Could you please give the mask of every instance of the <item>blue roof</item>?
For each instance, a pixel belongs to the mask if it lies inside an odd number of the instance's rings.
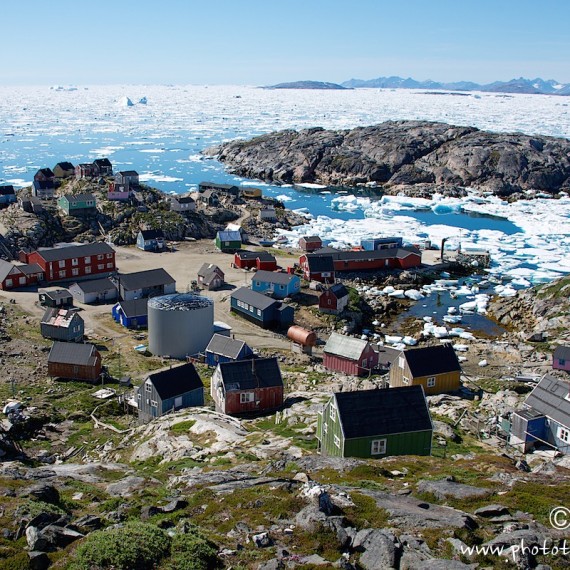
[[[238,231],[218,231],[217,234],[218,239],[222,241],[237,241],[241,243],[242,239],[241,233]]]

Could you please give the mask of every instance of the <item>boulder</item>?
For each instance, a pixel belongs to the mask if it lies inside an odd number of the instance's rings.
[[[45,552],[37,551],[28,551],[29,565],[29,570],[46,570],[50,566],[51,562],[48,556]]]
[[[168,503],[164,506],[159,509],[164,513],[168,513],[185,508],[188,504],[187,500],[179,499],[174,499]]]
[[[453,479],[448,477],[444,479],[432,481],[433,480],[422,480],[418,483],[417,490],[422,493],[431,493],[438,499],[443,500],[449,497],[456,499],[468,499],[482,497],[492,494],[493,490],[476,487],[455,482]]]
[[[261,548],[270,547],[273,543],[271,538],[267,532],[263,532],[252,536],[252,539],[255,545]]]
[[[145,485],[145,479],[137,476],[129,476],[106,486],[106,492],[112,496],[127,497],[133,494],[137,490],[142,489]]]
[[[312,532],[318,529],[323,524],[327,521],[327,516],[319,510],[317,506],[311,504],[304,508],[295,515],[295,524],[302,529]]]
[[[398,567],[398,561],[401,549],[401,545],[396,537],[390,532],[386,530],[372,529],[367,529],[358,532],[353,543],[353,548],[358,551],[362,552],[359,559],[360,566],[366,570],[384,570]]]
[[[505,515],[510,515],[509,510],[505,506],[496,504],[488,505],[479,508],[474,511],[475,515],[487,518],[488,517],[495,517]]]
[[[59,491],[53,485],[41,482],[31,486],[23,490],[19,496],[28,497],[34,500],[40,501],[51,504],[58,504],[60,499]]]

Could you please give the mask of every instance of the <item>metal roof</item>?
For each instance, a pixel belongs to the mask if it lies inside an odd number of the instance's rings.
[[[276,272],[263,270],[259,270],[253,275],[252,280],[257,280],[262,281],[268,283],[284,285],[289,285],[294,279],[300,279],[296,276],[283,272]]]
[[[420,385],[406,387],[336,393],[333,395],[345,438],[347,439],[432,430],[432,424],[425,395]]]
[[[95,196],[91,193],[83,193],[79,194],[71,195],[73,194],[67,194],[64,196],[70,204],[75,204],[79,202],[90,201],[96,201]]]
[[[223,279],[224,273],[217,265],[209,263],[204,263],[200,268],[197,274],[198,276],[203,277],[209,276],[213,273],[218,273]]]
[[[40,323],[61,328],[69,328],[75,318],[84,321],[78,313],[76,309],[47,308]]]
[[[231,391],[249,390],[257,388],[262,388],[283,386],[283,382],[277,358],[271,357],[223,363],[218,365],[226,392]]]
[[[540,413],[544,414],[558,423],[566,427],[570,427],[570,401],[569,397],[570,389],[570,383],[551,376],[545,375],[534,389],[529,395],[525,401],[525,405],[529,406]]]
[[[115,284],[108,278],[97,279],[77,282],[71,285],[71,287],[79,289],[84,293],[100,293],[111,290],[116,289]]]
[[[38,249],[37,252],[44,260],[52,262],[67,259],[103,254],[114,253],[113,248],[106,243],[102,242],[96,242],[80,245],[74,245],[58,248],[52,248]]]
[[[182,365],[151,373],[146,379],[151,381],[161,399],[164,400],[172,398],[200,388],[203,389],[203,384],[193,364],[191,363],[186,363]]]
[[[237,241],[242,242],[242,237],[240,232],[238,231],[218,231],[217,234],[217,238],[221,241]]]
[[[234,359],[238,358],[239,355],[246,343],[241,340],[235,339],[219,334],[214,334],[205,350],[207,354],[208,352]]]
[[[332,285],[328,290],[333,294],[339,299],[349,295],[347,288],[342,284],[341,283],[337,283],[337,284]]]
[[[71,293],[66,289],[59,289],[50,291],[46,290],[39,291],[39,293],[44,294],[46,297],[55,301],[59,300],[68,299],[72,297]]]
[[[167,310],[186,311],[190,311],[211,306],[213,305],[213,301],[209,298],[197,294],[185,293],[178,293],[176,294],[172,294],[153,297],[148,300],[148,307],[155,309]]]
[[[252,306],[261,310],[264,310],[279,302],[267,296],[253,291],[245,287],[242,287],[231,293],[231,297],[240,301],[245,302]]]
[[[121,301],[117,303],[127,318],[132,318],[136,317],[145,316],[148,314],[148,299],[144,298],[145,299],[139,299],[127,301]]]
[[[338,356],[352,360],[358,360],[369,343],[364,340],[350,337],[333,332],[330,336],[323,350],[326,353]]]
[[[308,254],[306,257],[308,264],[310,272],[315,273],[330,272],[334,272],[334,264],[333,259],[331,256],[324,254]]]
[[[446,373],[460,371],[461,367],[455,351],[450,343],[447,343],[439,345],[431,346],[403,351],[403,355],[406,359],[413,377],[420,377]]]
[[[123,289],[127,291],[141,289],[149,287],[153,287],[175,283],[175,280],[162,268],[161,268],[125,274],[120,274],[117,276],[118,282]]]
[[[48,358],[48,362],[76,365],[91,366],[95,364],[98,352],[95,346],[89,343],[84,344],[60,342],[56,341],[52,346]]]
[[[164,239],[164,233],[162,229],[149,229],[145,230],[140,230],[140,232],[139,232],[144,240],[156,239],[160,238]]]
[[[244,260],[255,259],[259,259],[262,261],[276,261],[275,256],[270,253],[266,251],[255,251],[241,250],[237,251],[235,255],[240,259]]]

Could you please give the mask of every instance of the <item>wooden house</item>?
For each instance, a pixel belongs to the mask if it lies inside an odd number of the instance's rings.
[[[58,378],[89,381],[94,383],[99,380],[102,368],[101,356],[94,345],[91,344],[71,343],[55,341],[48,356],[48,375],[53,378]]]
[[[225,362],[231,362],[244,359],[253,358],[253,351],[244,341],[228,337],[224,335],[214,334],[205,350],[206,363],[210,366],[216,366],[220,363]]]
[[[460,377],[461,367],[453,347],[448,343],[402,351],[390,368],[389,380],[390,388],[415,385],[421,385],[427,395],[443,393],[458,390],[461,385]]]
[[[150,251],[155,252],[164,250],[166,246],[166,242],[164,232],[160,229],[147,229],[145,230],[140,230],[137,236],[136,244],[138,248],[144,251]]]
[[[75,176],[75,166],[69,162],[65,161],[63,162],[58,162],[55,166],[53,170],[54,175],[56,179],[62,179],[71,178]]]
[[[238,231],[229,231],[218,231],[216,235],[215,242],[216,248],[222,252],[234,252],[241,249],[242,243],[242,234]]]
[[[38,214],[44,210],[43,205],[40,198],[33,195],[27,196],[18,195],[17,199],[19,207],[25,212]]]
[[[133,329],[146,328],[148,323],[148,299],[145,298],[128,301],[119,301],[113,306],[112,313],[114,320],[126,328]]]
[[[317,281],[323,283],[335,283],[335,270],[332,257],[327,255],[307,254],[300,257],[300,266],[303,272],[304,278],[308,281]]]
[[[79,180],[87,178],[91,178],[97,175],[94,163],[84,163],[78,164],[75,168],[75,179]]]
[[[49,168],[41,168],[36,172],[34,176],[34,180],[41,182],[55,182],[55,176],[53,171]]]
[[[570,371],[570,347],[559,345],[561,346],[557,346],[553,354],[552,368],[558,370]]]
[[[39,290],[38,295],[39,301],[41,306],[55,308],[68,308],[73,307],[73,297],[69,290],[65,289],[55,289],[53,290]]]
[[[273,222],[277,221],[277,216],[276,212],[275,207],[271,206],[267,206],[260,209],[259,214],[259,221]]]
[[[113,171],[112,164],[108,158],[104,158],[100,159],[96,159],[93,161],[94,173],[95,176],[106,177],[113,175]]]
[[[304,251],[309,253],[317,250],[323,247],[322,241],[320,237],[315,235],[311,236],[304,236],[299,239],[299,248]]]
[[[2,185],[0,188],[0,207],[9,206],[9,205],[17,202],[16,194],[13,185]]]
[[[241,197],[247,199],[262,199],[262,189],[255,187],[240,187],[240,193]]]
[[[182,409],[204,405],[204,386],[193,364],[187,363],[154,372],[148,375],[143,383],[136,391],[139,421],[146,422],[162,415]]]
[[[334,284],[323,291],[319,298],[319,312],[338,315],[347,307],[349,300],[349,293],[346,287],[341,284]]]
[[[176,292],[176,282],[163,268],[158,268],[144,271],[125,274],[120,274],[116,276],[115,280],[119,293],[119,298],[123,300],[131,300],[151,297],[151,296],[172,294]]]
[[[236,185],[219,183],[203,181],[199,183],[199,193],[205,193],[211,191],[221,193],[229,194],[234,196],[238,196],[240,192],[240,188]]]
[[[84,334],[84,322],[77,309],[55,308],[47,308],[42,318],[40,325],[40,330],[43,337],[55,340],[69,342],[82,342]]]
[[[282,299],[296,295],[300,292],[300,279],[297,275],[281,272],[260,270],[256,272],[252,278],[251,287],[253,291],[261,293],[270,294],[277,299]]]
[[[231,292],[230,299],[231,310],[263,328],[282,327],[287,327],[293,323],[294,317],[294,309],[288,305],[262,294],[255,292],[248,288],[243,287]]]
[[[246,413],[257,413],[275,410],[283,404],[284,396],[284,388],[283,381],[277,358],[272,357],[221,363],[216,368],[211,379],[211,395],[217,411],[231,415],[238,415]]]
[[[201,203],[211,207],[215,207],[219,206],[220,202],[219,194],[213,190],[207,190],[198,194],[198,199]]]
[[[113,181],[112,180],[109,184],[107,195],[107,199],[111,201],[119,201],[126,202],[130,200],[131,196],[131,190],[129,184],[119,184]]]
[[[277,269],[277,262],[275,256],[265,251],[256,251],[238,250],[234,256],[234,266],[244,269],[250,269],[255,268],[269,271],[273,271]]]
[[[121,171],[116,174],[114,178],[116,184],[126,185],[130,187],[135,187],[139,185],[139,176],[138,172],[133,170],[127,171]]]
[[[377,366],[378,358],[377,354],[368,341],[343,335],[333,332],[330,336],[323,350],[324,354],[323,364],[326,369],[356,376],[368,374]]]
[[[75,300],[81,303],[85,304],[106,303],[115,300],[118,296],[117,286],[108,278],[104,277],[105,278],[76,282],[69,286],[69,290]]]
[[[525,400],[523,409],[514,412],[511,418],[510,438],[509,443],[514,446],[520,447],[523,452],[527,452],[535,447],[540,447],[566,454],[570,453],[570,384],[566,381],[551,376],[545,375]]]
[[[16,264],[0,259],[0,290],[11,290],[36,285],[44,280],[44,272],[40,266],[36,263],[28,264]]]
[[[182,196],[176,195],[170,197],[170,210],[183,213],[188,212],[196,212],[196,202],[192,197],[188,196]]]
[[[64,195],[57,199],[57,206],[67,215],[72,216],[84,216],[98,213],[97,212],[96,203],[96,199],[94,195],[90,193],[73,194],[68,194]]]
[[[421,386],[410,386],[393,389],[379,389],[334,393],[323,409],[318,413],[317,428],[318,450],[323,455],[341,457],[377,458],[401,455],[431,455],[433,427],[426,399]]]
[[[55,195],[55,183],[51,180],[44,181],[40,180],[34,180],[32,183],[32,196],[42,200],[53,199]]]
[[[209,263],[204,263],[200,268],[197,275],[198,279],[197,280],[198,285],[203,289],[210,290],[215,290],[220,288],[224,285],[225,279],[225,274],[217,265]]]
[[[37,264],[43,272],[43,278],[48,282],[53,282],[93,277],[103,277],[113,274],[116,270],[114,249],[106,243],[100,242],[85,244],[41,249],[28,253],[23,253],[24,261],[30,264]]]

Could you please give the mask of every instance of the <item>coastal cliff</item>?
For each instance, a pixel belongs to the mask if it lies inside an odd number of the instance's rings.
[[[229,167],[232,172],[241,176],[279,183],[320,183],[333,186],[354,186],[358,184],[376,183],[389,192],[405,187],[415,187],[424,194],[457,191],[461,188],[472,187],[490,191],[500,196],[508,196],[531,190],[555,194],[562,190],[570,190],[570,141],[551,137],[484,132],[472,127],[451,126],[443,123],[419,121],[389,121],[378,125],[338,131],[315,128],[298,131],[286,130],[260,136],[247,141],[240,140],[227,143],[207,151]]]

